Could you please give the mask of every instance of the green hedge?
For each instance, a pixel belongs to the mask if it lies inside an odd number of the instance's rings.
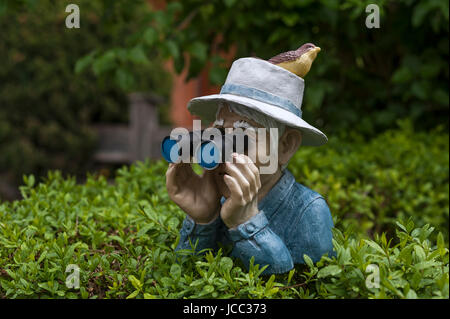
[[[334,241],[337,258],[324,258],[316,264],[298,265],[291,273],[274,276],[262,276],[258,264],[246,271],[238,260],[228,257],[221,251],[216,254],[196,255],[189,251],[182,252],[184,257],[177,259],[174,250],[179,239],[178,233],[184,214],[168,197],[165,188],[165,171],[168,165],[161,161],[140,163],[118,170],[114,183],[110,183],[102,176],[89,176],[84,186],[77,184],[74,178],[65,178],[58,172],[52,172],[39,184],[32,175],[24,178],[25,185],[21,187],[22,201],[0,203],[0,298],[199,298],[449,298],[448,245],[448,134],[438,130],[428,133],[417,133],[405,122],[402,129],[389,131],[367,142],[355,136],[331,138],[329,145],[319,148],[302,148],[290,164],[290,168],[301,182],[324,194],[329,203],[336,222]],[[80,267],[80,290],[66,288],[66,266],[73,263]],[[367,271],[370,264],[379,266],[380,288],[368,288],[365,283],[371,273]],[[377,232],[384,229],[387,234]]]
[[[366,140],[354,133],[343,133],[337,138],[332,136],[328,146],[317,148],[303,148],[291,161],[290,169],[300,182],[324,195],[327,199],[331,209],[340,220],[344,229],[352,229],[364,235],[371,235],[377,232],[388,232],[390,236],[394,235],[393,223],[400,218],[405,220],[411,217],[418,226],[431,224],[444,234],[448,242],[449,208],[449,146],[448,135],[442,126],[430,132],[416,132],[409,120],[397,121],[402,131],[390,130],[371,140]],[[435,239],[436,235],[431,236]]]

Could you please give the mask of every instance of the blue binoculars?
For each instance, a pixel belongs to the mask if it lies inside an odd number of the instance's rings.
[[[231,161],[231,153],[236,152],[246,153],[248,149],[249,140],[247,135],[243,135],[241,147],[238,147],[237,136],[233,134],[225,134],[225,129],[217,129],[222,133],[218,136],[212,135],[205,139],[203,133],[205,130],[190,132],[184,136],[178,136],[177,139],[172,139],[171,136],[166,136],[161,143],[161,149],[163,158],[170,163],[177,163],[181,161],[185,162],[192,159],[202,167],[208,170],[212,170],[218,167],[222,163],[226,161]]]

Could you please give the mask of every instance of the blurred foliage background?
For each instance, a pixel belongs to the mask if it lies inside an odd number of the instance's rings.
[[[105,61],[96,62],[91,71],[80,74],[75,73],[78,60],[93,51],[106,49],[119,45],[128,45],[130,35],[147,23],[145,12],[146,4],[128,6],[122,1],[120,7],[109,6],[105,1],[76,1],[80,8],[82,29],[66,29],[65,20],[69,13],[65,12],[66,5],[74,1],[44,1],[0,1],[0,59],[2,63],[0,70],[0,178],[20,181],[23,173],[32,172],[42,176],[49,169],[60,169],[66,172],[84,174],[84,170],[91,168],[91,155],[96,145],[95,135],[90,125],[96,123],[128,123],[128,108],[127,93],[131,91],[149,91],[164,97],[168,97],[171,82],[170,75],[162,68],[160,59],[156,56],[143,65],[130,65],[116,66],[112,77],[101,73],[109,68]],[[137,49],[122,52],[132,60],[139,60],[143,53]]]
[[[188,78],[197,75],[207,62],[211,65],[210,80],[216,84],[223,85],[228,67],[219,52],[228,52],[234,45],[237,57],[256,56],[267,59],[281,52],[298,48],[303,43],[312,42],[323,48],[306,79],[304,106],[306,120],[330,133],[343,130],[356,130],[370,136],[395,125],[397,119],[407,117],[411,118],[418,129],[429,129],[443,122],[448,127],[448,117],[449,100],[448,89],[449,69],[448,65],[449,51],[449,6],[448,1],[433,0],[423,1],[406,0],[392,1],[375,1],[380,9],[380,28],[366,29],[366,6],[374,1],[347,1],[273,0],[266,1],[248,0],[243,1],[229,0],[202,1],[201,0],[169,1],[166,9],[149,13],[151,24],[138,33],[129,37],[135,40],[132,45],[141,45],[145,48],[157,48],[163,57],[173,57],[176,69],[180,72],[186,64],[184,52],[190,55]],[[116,52],[117,48],[96,54],[95,62],[103,61]]]
[[[188,79],[196,76],[208,65],[210,82],[220,85],[224,82],[230,63],[223,58],[225,53],[235,49],[235,57],[256,56],[267,59],[281,52],[294,49],[306,42],[312,42],[323,48],[307,77],[303,109],[305,119],[328,134],[351,138],[354,131],[368,139],[396,126],[397,120],[408,118],[416,130],[426,131],[440,125],[448,130],[449,28],[449,1],[431,0],[423,1],[405,0],[376,2],[380,9],[380,29],[365,27],[367,5],[374,1],[352,0],[337,1],[283,0],[255,1],[217,0],[205,2],[196,0],[167,1],[163,10],[154,9],[151,1],[140,0],[132,1],[73,1],[1,0],[0,5],[0,58],[3,62],[0,71],[0,175],[18,179],[25,173],[43,174],[47,169],[61,169],[74,174],[88,169],[96,140],[90,125],[101,122],[128,122],[126,92],[149,91],[168,98],[172,79],[162,66],[164,61],[172,58],[177,73],[188,67]],[[67,29],[64,24],[66,16],[65,7],[70,3],[79,4],[81,16],[81,29]],[[169,99],[161,108],[166,113],[170,103]]]
[[[24,173],[43,173],[48,169],[58,168],[72,173],[86,168],[96,140],[88,125],[98,122],[126,122],[128,114],[125,93],[133,91],[151,91],[167,97],[170,90],[170,77],[161,66],[161,62],[171,57],[178,73],[188,65],[188,78],[195,77],[208,64],[211,83],[221,85],[225,79],[228,67],[221,53],[236,49],[236,57],[255,56],[267,59],[281,52],[294,49],[306,42],[312,42],[323,48],[307,77],[304,103],[305,119],[330,135],[354,130],[368,137],[395,126],[398,118],[410,118],[416,129],[427,130],[441,123],[448,129],[449,29],[449,1],[431,0],[376,1],[380,8],[380,29],[369,29],[365,27],[366,5],[374,1],[336,1],[284,0],[256,1],[216,0],[207,2],[195,0],[168,1],[164,10],[153,10],[150,1],[71,1],[1,0],[0,5],[0,58],[2,62],[0,73],[0,171],[19,177]],[[81,29],[68,29],[63,25],[66,17],[65,7],[68,3],[78,3],[81,14]]]

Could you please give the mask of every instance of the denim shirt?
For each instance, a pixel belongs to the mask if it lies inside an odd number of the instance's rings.
[[[269,264],[263,274],[283,273],[292,269],[295,263],[304,263],[303,254],[307,255],[315,262],[319,260],[323,254],[334,255],[332,241],[332,232],[333,222],[329,208],[324,198],[319,194],[301,184],[296,182],[292,174],[286,169],[279,180],[258,204],[259,213],[246,222],[232,229],[228,229],[221,219],[220,216],[208,224],[197,224],[187,215],[184,221],[180,233],[180,240],[176,250],[185,249],[191,249],[190,241],[194,244],[198,239],[196,250],[199,251],[206,248],[217,249],[219,241],[222,245],[233,244],[232,256],[240,258],[248,269],[251,256],[255,257],[254,264],[258,264],[262,267]],[[226,199],[222,198],[222,204]]]

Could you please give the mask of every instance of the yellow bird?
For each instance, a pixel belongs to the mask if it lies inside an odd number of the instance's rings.
[[[320,52],[320,48],[311,43],[307,43],[300,46],[297,50],[284,52],[277,55],[269,59],[268,62],[272,63],[281,67],[303,78],[309,71],[313,62],[317,56],[318,52]]]

